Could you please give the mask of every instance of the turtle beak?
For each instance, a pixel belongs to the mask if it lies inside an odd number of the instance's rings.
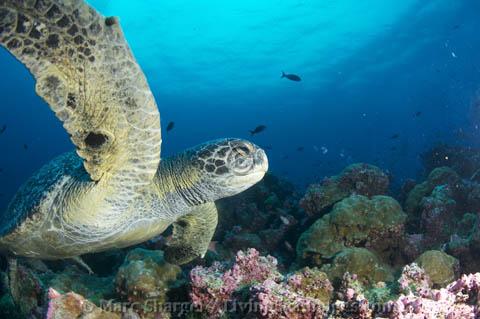
[[[268,170],[268,159],[263,149],[258,148],[256,151],[254,159],[255,166],[259,168],[257,169],[265,174]]]

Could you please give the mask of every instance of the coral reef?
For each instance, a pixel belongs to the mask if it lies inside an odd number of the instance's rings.
[[[422,243],[425,248],[436,248],[448,240],[455,230],[452,221],[455,218],[456,202],[452,199],[453,193],[449,185],[443,185],[433,188],[431,195],[422,199],[420,204],[423,209],[421,215],[421,232],[425,235]]]
[[[23,264],[19,263],[17,268],[17,272],[16,276],[18,285],[17,289],[21,298],[19,298],[18,303],[15,308],[9,294],[4,298],[3,303],[9,308],[11,313],[15,316],[15,310],[17,310],[19,316],[24,317],[30,316],[32,318],[41,318],[42,311],[41,306],[45,303],[44,285],[36,273]],[[4,273],[4,279],[8,276]]]
[[[239,250],[245,250],[249,248],[255,248],[263,254],[282,256],[284,260],[289,258],[293,260],[290,247],[294,246],[297,237],[289,238],[291,234],[295,235],[294,229],[301,217],[297,206],[298,196],[295,192],[292,184],[271,174],[267,173],[262,181],[255,185],[250,189],[234,197],[222,199],[216,203],[219,214],[219,224],[213,240],[220,242],[227,253],[220,252],[220,259],[227,260]]]
[[[270,256],[264,257],[260,257],[259,252],[252,248],[245,253],[242,251],[237,252],[233,268],[225,271],[225,267],[218,263],[214,263],[211,267],[207,268],[200,266],[195,267],[190,273],[192,287],[190,295],[194,305],[199,311],[204,311],[212,318],[219,316],[225,311],[228,302],[232,300],[233,294],[242,288],[253,283],[261,283],[267,280],[278,281],[282,276],[277,270],[277,260]]]
[[[84,318],[97,319],[177,318],[188,319],[221,318],[225,319],[384,318],[398,319],[415,318],[475,318],[479,316],[480,258],[480,173],[471,178],[448,167],[439,167],[432,170],[424,182],[407,181],[403,188],[400,202],[386,195],[391,176],[374,166],[355,163],[320,185],[311,185],[302,200],[288,183],[269,174],[266,179],[243,194],[218,203],[219,226],[207,258],[178,267],[165,262],[162,252],[156,249],[168,246],[166,234],[133,248],[89,255],[86,260],[98,274],[90,275],[66,262],[46,262],[53,271],[42,268],[31,269],[26,263],[19,262],[18,276],[23,297],[19,305],[14,306],[10,297],[5,293],[0,301],[0,312],[9,318],[48,319]],[[177,301],[186,308],[176,310],[167,308]],[[153,310],[148,305],[159,305]]]
[[[252,309],[257,311],[260,318],[278,319],[283,318],[319,318],[326,314],[333,289],[326,274],[316,269],[306,268],[284,277],[277,270],[277,260],[271,256],[260,257],[257,250],[249,249],[246,253],[239,251],[236,256],[233,267],[227,271],[225,267],[217,263],[208,268],[200,266],[193,269],[190,274],[192,281],[192,289],[190,294],[194,305],[198,310],[207,314],[209,318],[219,318],[228,308],[228,304],[233,303],[237,300],[243,300],[242,294],[249,294],[248,300],[252,300],[258,305],[258,309]]]
[[[406,216],[398,202],[391,197],[380,195],[369,198],[362,195],[353,195],[335,204],[331,212],[325,215],[314,223],[308,230],[301,235],[297,243],[297,255],[302,261],[319,266],[346,247],[366,247],[381,254],[384,259],[388,260],[395,251],[403,235],[403,227]]]
[[[51,288],[50,288],[48,293],[49,297],[49,304],[46,319],[100,319],[126,319],[127,317],[120,314],[106,311],[97,306],[93,303],[82,296],[73,292],[70,292],[63,295]],[[132,319],[136,317],[131,317]]]
[[[320,185],[316,184],[310,185],[306,192],[305,196],[300,200],[299,205],[309,216],[320,214],[324,209],[349,196],[355,194],[363,195],[368,197],[385,194],[388,188],[391,178],[388,173],[375,166],[362,163],[357,163],[349,166],[342,171],[339,175],[324,179]]]
[[[167,290],[173,286],[181,273],[180,266],[170,264],[165,262],[162,251],[151,251],[138,248],[129,252],[119,269],[115,281],[116,290],[123,300],[128,302],[135,306],[132,308],[139,314],[144,316],[145,319],[155,315],[150,313],[144,314],[142,308],[149,303],[164,304],[167,300],[166,296]]]
[[[39,274],[38,277],[45,283],[45,287],[51,287],[61,294],[65,294],[69,292],[74,291],[96,304],[100,304],[100,300],[107,299],[115,293],[115,289],[113,283],[113,277],[102,277],[89,275],[75,266],[68,266],[63,271],[56,273],[50,272]]]
[[[346,248],[337,253],[332,262],[321,267],[321,270],[328,274],[329,279],[332,281],[337,281],[343,277],[346,272],[354,273],[358,276],[358,280],[366,284],[372,284],[381,281],[393,281],[393,268],[384,263],[372,252],[364,248]]]
[[[282,282],[278,283],[272,280],[266,280],[262,282],[260,286],[254,286],[250,289],[253,295],[253,299],[259,303],[260,318],[271,319],[291,318],[294,319],[307,319],[320,318],[324,316],[328,313],[328,306],[333,289],[326,275],[316,269],[311,269],[307,268],[285,278]]]
[[[425,171],[428,173],[438,167],[447,166],[455,171],[463,178],[471,178],[480,167],[480,153],[477,149],[469,147],[454,146],[442,143],[433,146],[425,152],[421,154]]]
[[[386,314],[392,319],[445,319],[468,318],[478,318],[479,313],[478,302],[480,295],[480,273],[464,275],[458,281],[450,283],[447,287],[438,290],[434,289],[426,289],[422,291],[417,295],[410,293],[406,295],[400,295],[396,300],[388,301]]]
[[[453,190],[460,189],[461,179],[455,171],[448,167],[437,167],[428,176],[427,180],[417,185],[409,192],[405,201],[405,211],[408,215],[408,220],[414,229],[415,224],[419,224],[422,208],[422,199],[430,195],[436,186],[447,185]]]
[[[458,278],[460,270],[459,262],[456,258],[452,257],[441,251],[435,250],[431,250],[425,252],[414,261],[422,268],[423,268],[430,279],[430,281],[435,288],[443,287],[457,278]]]
[[[407,265],[403,268],[401,276],[399,280],[398,280],[400,291],[405,294],[423,294],[428,291],[431,285],[429,277],[424,269],[420,267],[417,263],[411,263],[413,264]]]

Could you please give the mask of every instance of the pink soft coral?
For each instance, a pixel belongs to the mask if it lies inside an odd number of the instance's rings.
[[[233,270],[224,271],[224,267],[217,263],[207,269],[199,265],[193,269],[190,274],[192,282],[192,289],[190,295],[197,310],[206,312],[210,318],[218,318],[224,311],[228,302],[231,301],[233,294],[240,285],[247,286],[254,282],[262,282],[268,279],[277,280],[282,278],[281,274],[277,271],[277,260],[272,256],[262,257],[255,249],[251,248],[246,253],[239,251],[236,256]]]

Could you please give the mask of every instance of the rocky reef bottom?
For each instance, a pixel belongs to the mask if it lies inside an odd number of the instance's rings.
[[[363,163],[350,165],[337,175],[310,186],[302,195],[287,181],[268,173],[263,181],[238,196],[218,201],[219,223],[207,255],[180,267],[164,262],[163,251],[168,244],[168,232],[135,247],[83,256],[84,260],[94,270],[93,275],[69,261],[34,262],[21,259],[17,271],[19,299],[15,305],[7,288],[7,275],[3,271],[0,304],[1,318],[94,319],[160,319],[171,318],[194,319],[211,318],[254,319],[369,318],[413,319],[438,318],[480,318],[480,162],[470,161],[466,171],[461,155],[439,167],[433,157],[427,157],[429,171],[421,181],[408,181],[397,191],[391,190],[392,174],[378,167]]]

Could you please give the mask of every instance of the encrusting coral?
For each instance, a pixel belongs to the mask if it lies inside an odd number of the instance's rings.
[[[193,269],[190,274],[192,281],[191,297],[194,305],[201,311],[207,313],[209,318],[219,318],[228,308],[228,303],[235,303],[235,299],[240,299],[243,292],[250,296],[248,300],[253,300],[258,306],[259,317],[271,319],[290,318],[294,319],[319,318],[327,313],[328,305],[333,289],[325,273],[312,269],[307,268],[287,276],[282,276],[277,270],[277,260],[271,256],[261,257],[255,249],[249,249],[246,253],[239,251],[236,256],[232,269],[227,270],[218,263],[208,268],[199,266]]]
[[[338,175],[329,178],[325,178],[321,184],[311,184],[307,190],[305,195],[299,203],[299,205],[308,215],[312,216],[321,213],[323,209],[332,205],[351,195],[356,194],[363,195],[368,197],[385,194],[389,186],[391,176],[377,167],[372,165],[360,163],[350,165],[346,168]]]
[[[389,255],[394,253],[403,235],[403,227],[406,216],[398,202],[391,197],[380,195],[369,198],[362,195],[352,195],[335,204],[331,212],[325,215],[314,223],[308,230],[301,235],[297,243],[297,255],[300,260],[310,260],[311,264],[318,266],[323,264],[324,260],[328,260],[345,248],[352,247],[367,247],[372,251],[378,251],[387,259]]]

